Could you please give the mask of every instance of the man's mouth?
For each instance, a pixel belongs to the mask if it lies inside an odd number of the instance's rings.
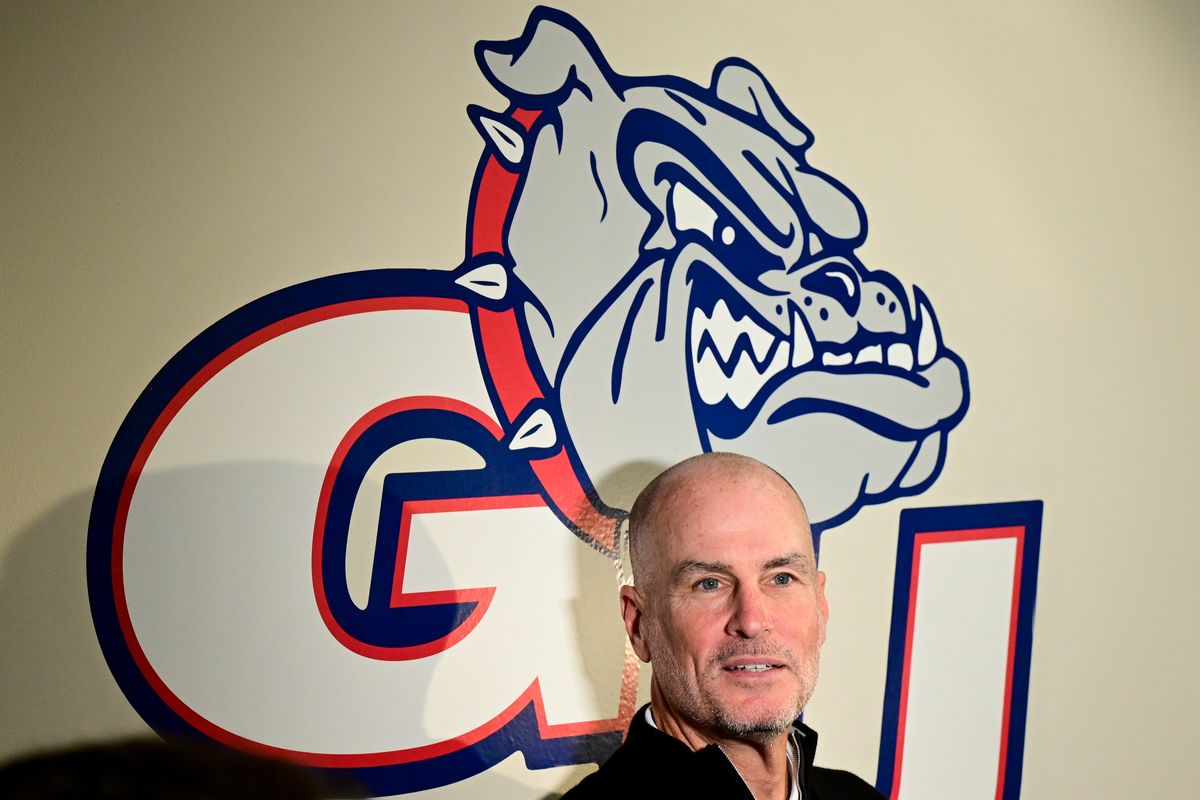
[[[755,664],[743,664],[723,667],[725,671],[734,672],[766,672],[768,671],[782,669],[784,665],[765,663],[759,663]]]

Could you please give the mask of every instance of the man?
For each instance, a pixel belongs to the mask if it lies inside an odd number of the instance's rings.
[[[747,800],[849,800],[882,797],[875,789],[849,773],[812,767],[816,733],[796,721],[815,687],[828,614],[824,574],[818,571],[806,511],[794,489],[776,472],[749,457],[712,452],[683,461],[656,477],[637,498],[630,515],[629,542],[635,585],[622,587],[619,599],[627,633],[638,658],[653,665],[650,704],[636,712],[625,742],[601,768],[565,795],[564,799],[656,797],[743,798]]]

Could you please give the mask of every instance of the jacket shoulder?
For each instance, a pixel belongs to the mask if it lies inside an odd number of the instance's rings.
[[[661,771],[635,750],[627,746],[622,746],[594,772],[588,775],[562,796],[562,800],[591,800],[595,798],[610,798],[619,797],[627,800],[647,796],[648,792],[657,790]]]
[[[868,783],[852,773],[842,770],[814,767],[812,773],[813,800],[879,800],[885,796]]]
[[[616,786],[598,771],[588,775],[573,787],[563,794],[561,800],[591,800],[595,798],[602,798],[613,797]]]

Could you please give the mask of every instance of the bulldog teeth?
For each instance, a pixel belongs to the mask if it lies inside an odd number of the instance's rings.
[[[730,399],[740,408],[745,409],[751,404],[768,380],[787,366],[790,348],[787,343],[781,341],[771,362],[760,372],[748,355],[743,353],[734,375],[730,390]]]
[[[726,389],[726,385],[728,381],[714,355],[709,351],[705,351],[695,363],[694,374],[696,386],[702,401],[708,405],[717,405],[728,396]]]
[[[913,365],[913,355],[911,347],[906,343],[894,343],[888,347],[886,355],[888,365],[897,367],[904,370],[911,370]]]
[[[881,345],[873,345],[861,349],[855,358],[855,364],[872,363],[882,363],[883,354]]]
[[[772,376],[788,367],[792,350],[791,344],[786,341],[782,341],[779,345],[774,358],[765,373],[766,377]]]
[[[778,337],[759,325],[749,316],[736,319],[723,298],[712,308],[711,317],[698,308],[693,309],[691,317],[690,343],[697,391],[705,404],[716,405],[727,398],[740,408],[747,408],[770,379],[787,368],[793,349],[791,343]],[[744,336],[750,346],[739,351],[738,341]],[[711,342],[711,348],[702,345],[706,335]]]
[[[745,409],[753,400],[764,382],[764,377],[754,364],[748,353],[743,352],[737,362],[733,374],[728,382],[727,393],[731,401],[740,409]]]
[[[741,327],[734,319],[724,299],[718,301],[712,312],[709,322],[708,329],[723,359],[728,360],[732,353],[738,336],[741,331]]]
[[[697,328],[701,327],[709,332],[723,360],[727,362],[732,358],[739,337],[744,334],[748,339],[757,361],[761,362],[766,359],[777,337],[764,329],[747,316],[739,319],[734,317],[724,299],[718,301],[713,309],[711,318],[704,316],[698,309],[693,315],[693,347],[698,347]],[[703,326],[696,326],[696,313],[700,314]]]
[[[790,362],[791,368],[799,368],[811,361],[814,355],[814,349],[810,333],[801,313],[797,309],[792,309],[792,318],[791,357]]]
[[[744,329],[748,335],[757,361],[761,362],[765,361],[770,352],[771,348],[778,338],[757,325],[755,325]]]
[[[935,316],[928,302],[922,293],[914,288],[918,301],[917,324],[919,328],[916,351],[917,364],[921,367],[926,367],[933,363],[942,345],[939,327]]]
[[[695,361],[700,361],[700,342],[704,332],[707,330],[709,319],[699,308],[694,308],[691,315],[690,334],[691,351]]]
[[[832,368],[863,365],[869,370],[875,365],[884,365],[905,371],[926,367],[934,362],[943,346],[938,322],[931,305],[920,289],[914,287],[916,315],[910,327],[914,341],[872,344],[844,352],[819,351],[804,314],[790,301],[791,331],[783,338],[755,322],[751,316],[735,317],[725,298],[715,302],[710,315],[698,308],[692,308],[690,340],[697,392],[706,404],[716,405],[727,399],[739,408],[747,409],[770,380],[784,370],[800,371],[819,357],[819,364]],[[701,343],[707,335],[709,343],[701,354]],[[744,335],[748,344],[739,342]],[[769,363],[759,367],[768,357]]]

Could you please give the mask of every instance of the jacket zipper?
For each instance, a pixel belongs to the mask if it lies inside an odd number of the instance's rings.
[[[794,757],[788,760],[794,761],[793,766],[793,774],[794,784],[796,791],[797,800],[803,800],[803,790],[800,783],[800,767],[802,751],[795,736],[795,730],[793,727],[788,734],[789,744],[791,748],[790,754]]]
[[[800,750],[790,731],[788,739],[791,750],[790,755],[794,753],[793,778],[797,793],[797,800],[803,800],[803,792],[801,788],[799,779],[800,773],[799,761],[800,759]],[[722,745],[716,743],[716,747],[726,759],[745,787],[752,797],[754,797],[753,791],[749,789],[748,784],[732,760],[725,751]],[[793,761],[789,756],[789,762]]]

